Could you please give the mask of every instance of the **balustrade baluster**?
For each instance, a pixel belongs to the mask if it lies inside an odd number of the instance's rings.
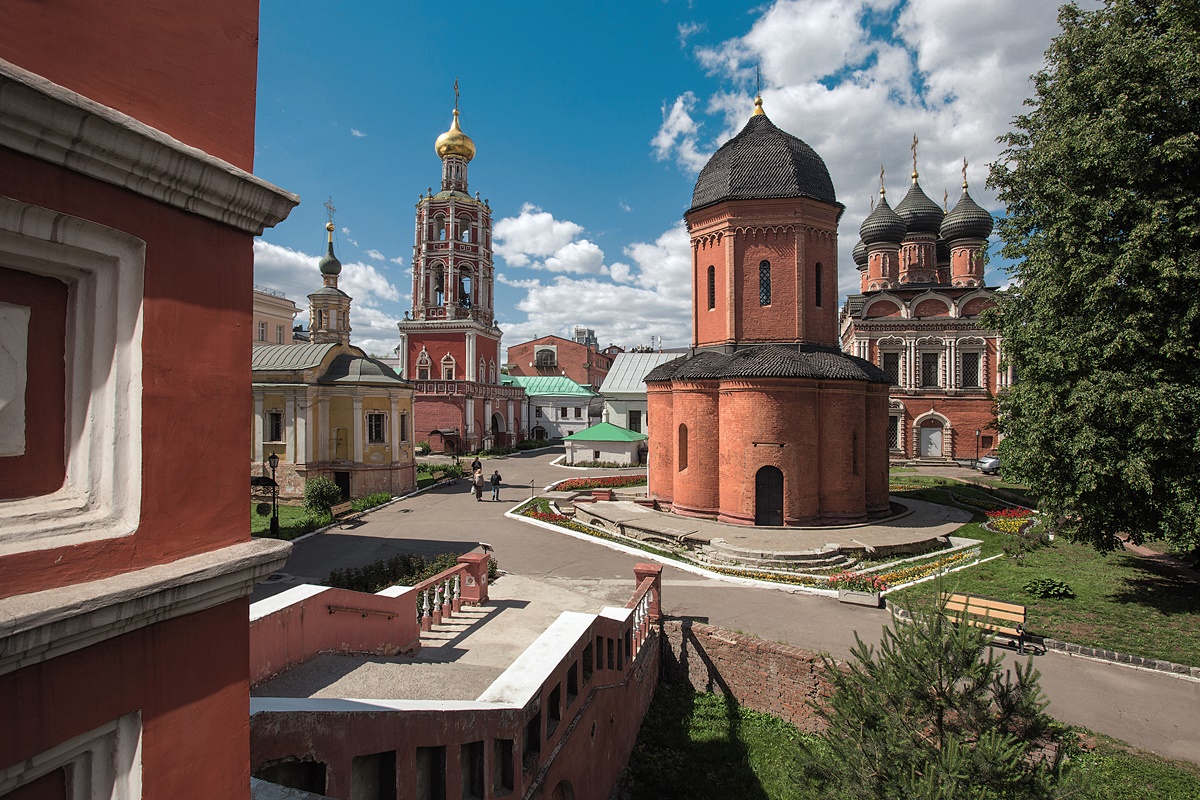
[[[442,612],[443,618],[448,618],[452,616],[452,606],[450,581],[448,577],[442,583]]]
[[[428,590],[422,591],[423,607],[423,612],[420,623],[421,631],[429,631],[432,627],[432,619],[429,594]]]
[[[461,575],[456,573],[453,578],[453,591],[452,610],[456,613],[460,612],[462,603],[461,602]]]
[[[433,588],[434,595],[433,600],[433,620],[434,624],[441,624],[443,615],[442,613],[441,596],[441,584],[435,584]]]

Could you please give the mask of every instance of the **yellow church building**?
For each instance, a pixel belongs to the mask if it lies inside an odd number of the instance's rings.
[[[382,491],[402,495],[416,486],[412,423],[413,385],[350,342],[350,297],[337,287],[341,264],[333,253],[332,223],[328,224],[328,251],[319,263],[324,285],[310,296],[310,342],[290,344],[255,343],[252,356],[253,426],[251,441],[251,476],[271,476],[267,461],[273,453],[279,460],[276,475],[281,498],[302,498],[306,480],[318,476],[330,477],[341,489],[344,498],[355,498]]]

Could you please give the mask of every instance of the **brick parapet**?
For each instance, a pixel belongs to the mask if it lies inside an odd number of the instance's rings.
[[[663,624],[663,679],[670,682],[686,682],[698,691],[722,693],[733,698],[740,706],[781,717],[805,732],[821,731],[826,726],[813,704],[823,704],[832,692],[823,658],[818,654],[790,645],[772,642],[689,620],[666,620]]]

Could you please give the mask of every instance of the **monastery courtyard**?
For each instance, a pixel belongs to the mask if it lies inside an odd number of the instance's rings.
[[[485,470],[498,469],[504,478],[500,502],[476,502],[465,481],[438,487],[364,515],[358,521],[298,540],[284,570],[256,588],[251,601],[259,601],[298,584],[322,582],[333,569],[359,566],[403,552],[424,555],[477,550],[482,541],[493,549],[503,575],[491,589],[492,602],[485,610],[464,608],[453,622],[423,636],[420,656],[393,670],[403,659],[320,657],[255,689],[254,694],[420,698],[426,676],[439,675],[439,699],[469,699],[488,685],[562,610],[597,612],[605,606],[623,606],[632,592],[634,563],[651,560],[503,516],[505,512],[553,482],[590,473],[552,466],[559,450],[487,460]],[[1065,722],[1084,726],[1167,756],[1195,760],[1200,752],[1200,682],[1049,651],[1033,657],[1050,703],[1049,712]],[[888,611],[844,605],[833,599],[792,590],[752,587],[667,566],[663,570],[663,612],[668,616],[701,618],[716,626],[847,658],[856,632],[871,643],[890,620]],[[941,529],[953,519],[927,520]]]

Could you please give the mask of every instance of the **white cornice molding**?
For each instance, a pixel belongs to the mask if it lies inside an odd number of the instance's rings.
[[[300,198],[203,151],[182,142],[123,113],[89,99],[0,58],[0,145],[124,188],[161,202],[257,235],[285,219]]]
[[[274,540],[256,539],[243,543],[106,578],[38,592],[16,595],[0,600],[0,675],[75,651],[146,626],[208,609],[248,595],[258,581],[284,564],[291,550],[290,543]]]

